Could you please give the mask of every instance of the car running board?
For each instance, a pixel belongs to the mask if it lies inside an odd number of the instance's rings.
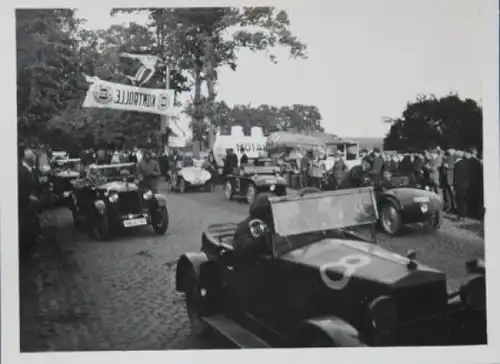
[[[203,317],[203,320],[210,326],[238,347],[244,349],[271,348],[268,344],[260,338],[248,330],[237,324],[233,321],[221,315],[213,315],[215,316]]]

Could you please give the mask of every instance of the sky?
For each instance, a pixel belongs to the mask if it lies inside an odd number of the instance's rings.
[[[226,69],[219,71],[218,98],[230,104],[268,104],[282,106],[298,103],[317,105],[323,118],[322,124],[327,132],[350,137],[382,137],[388,132],[388,125],[382,122],[383,118],[400,116],[408,101],[412,101],[420,94],[445,95],[452,91],[458,93],[460,97],[481,100],[481,56],[480,47],[481,27],[480,2],[467,0],[379,0],[310,0],[306,2],[291,2],[280,9],[287,10],[291,24],[291,32],[308,45],[308,60],[294,60],[289,58],[286,49],[277,50],[279,64],[270,63],[265,54],[240,51],[237,71]],[[134,21],[144,24],[146,16],[109,16],[110,8],[80,8],[78,15],[88,20],[85,26],[92,29],[106,28],[113,24]],[[184,116],[179,124],[187,131],[188,120]]]

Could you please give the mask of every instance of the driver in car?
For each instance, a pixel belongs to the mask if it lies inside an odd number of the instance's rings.
[[[246,219],[239,223],[234,235],[234,242],[233,244],[235,257],[240,260],[252,260],[259,255],[263,253],[269,253],[270,249],[268,244],[269,234],[256,231],[255,227],[262,225],[258,223],[264,223],[268,230],[272,230],[273,222],[271,207],[269,199],[269,194],[263,193],[258,195],[249,210],[249,215]]]

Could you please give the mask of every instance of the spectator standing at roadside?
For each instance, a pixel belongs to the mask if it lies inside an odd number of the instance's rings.
[[[244,148],[242,147],[240,150],[241,155],[240,162],[240,166],[244,166],[244,165],[248,164],[248,157],[246,153]]]
[[[322,158],[318,157],[311,161],[309,171],[309,179],[310,177],[312,187],[321,188],[321,182],[323,178],[324,174],[324,162],[320,159]]]
[[[138,166],[138,173],[141,179],[143,186],[150,189],[156,193],[157,191],[158,178],[162,175],[157,161],[151,157],[150,151],[144,152],[144,157],[141,161]]]
[[[454,170],[455,162],[457,158],[455,150],[453,148],[449,148],[447,151],[443,161],[442,169],[443,171],[442,177],[443,197],[446,212],[454,212],[456,208],[455,194],[454,187]]]
[[[432,150],[429,154],[429,159],[426,164],[425,167],[427,171],[428,175],[428,179],[430,186],[431,190],[437,194],[439,194],[438,190],[440,186],[440,174],[441,160],[437,150]]]
[[[380,178],[381,178],[384,165],[384,160],[381,156],[380,149],[376,148],[374,148],[372,156],[372,159],[371,168],[369,172],[370,180],[371,178],[372,182],[377,183]]]
[[[472,213],[474,217],[481,219],[483,218],[484,211],[483,190],[483,166],[478,156],[478,150],[472,147],[469,151],[471,155],[470,161],[471,165],[471,185],[468,194],[467,200],[469,201],[471,213]]]
[[[342,158],[342,156],[341,152],[337,150],[334,154],[334,163],[332,168],[330,172],[333,176],[334,177],[335,189],[337,189],[342,183],[347,174],[348,170],[347,166]]]
[[[470,159],[472,154],[468,151],[464,153],[457,152],[457,157],[454,168],[454,185],[457,209],[457,219],[462,222],[466,216],[468,208],[468,203],[467,199],[469,190],[471,185],[471,173],[472,171]]]
[[[309,179],[309,170],[311,162],[313,156],[311,151],[308,151],[301,159],[299,167],[300,168],[301,178],[301,188],[309,187],[310,186]]]

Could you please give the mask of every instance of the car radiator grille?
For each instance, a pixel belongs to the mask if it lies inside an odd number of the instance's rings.
[[[131,191],[129,192],[123,192],[119,194],[119,200],[118,204],[120,213],[123,214],[142,213],[142,199],[140,193],[136,191]]]
[[[394,292],[394,296],[398,303],[398,321],[400,324],[398,331],[398,345],[444,345],[446,341],[448,332],[446,315],[447,299],[446,284],[442,282],[421,285],[420,287],[407,287],[398,289]]]

